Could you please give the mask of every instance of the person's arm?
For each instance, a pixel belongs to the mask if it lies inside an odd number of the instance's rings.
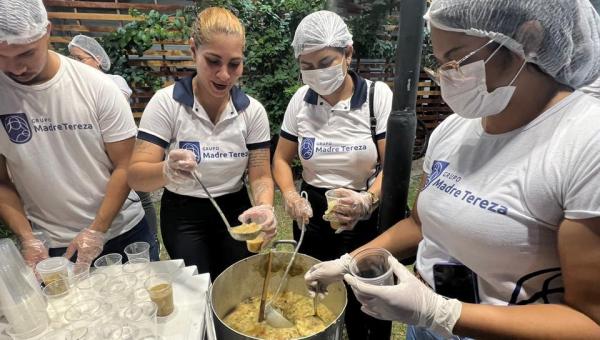
[[[377,197],[381,197],[381,188],[383,173],[383,171],[380,171],[372,185],[366,190],[372,193]],[[386,139],[382,139],[377,141],[377,149],[380,156],[380,163],[381,169],[383,169],[386,144]]]
[[[352,255],[365,248],[372,248],[377,247],[386,249],[396,257],[400,259],[406,258],[415,255],[419,244],[422,239],[421,223],[418,214],[417,204],[419,195],[417,193],[410,216],[398,222],[376,238],[355,250],[350,254]],[[427,175],[423,174],[419,188],[424,186]]]
[[[268,205],[272,206],[273,204],[274,185],[271,173],[270,162],[270,150],[267,148],[262,148],[249,151],[248,170],[248,177],[255,206],[264,205]]]
[[[120,141],[111,143],[105,143],[106,152],[114,167],[106,187],[105,195],[97,212],[94,220],[90,226],[90,229],[102,232],[106,232],[110,227],[114,219],[120,211],[131,189],[127,183],[127,171],[134,144],[134,137]]]
[[[146,192],[152,192],[166,185],[166,180],[163,174],[164,159],[164,148],[150,142],[138,139],[135,144],[134,150],[129,167],[128,180],[129,185],[135,190]]]
[[[600,268],[600,217],[582,220],[565,220],[560,224],[558,234],[558,248],[561,264],[562,277],[564,285],[564,304],[556,304],[517,306],[493,306],[469,304],[463,303],[461,315],[453,330],[455,334],[469,337],[490,339],[497,338],[542,339],[559,338],[600,339]]]
[[[22,202],[11,180],[10,179],[6,165],[6,160],[4,156],[0,155],[0,219],[2,219],[16,236],[22,241],[34,238],[31,226],[25,214]]]
[[[287,139],[280,137],[273,158],[273,176],[282,193],[296,190],[293,179],[293,176],[291,166],[293,160],[297,154],[298,144]]]

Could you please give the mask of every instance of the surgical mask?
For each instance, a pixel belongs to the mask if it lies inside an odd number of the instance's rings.
[[[499,46],[485,61],[481,60],[462,66],[460,64],[492,42],[492,40],[478,49],[470,53],[466,56],[458,61],[453,61],[442,66],[439,71],[439,77],[442,97],[452,110],[460,116],[469,119],[475,119],[497,114],[503,111],[508,105],[513,95],[516,88],[513,84],[526,64],[526,60],[510,83],[506,86],[500,87],[491,92],[487,91],[485,65],[499,50],[503,46]]]
[[[307,85],[321,96],[329,95],[336,91],[343,83],[346,75],[343,69],[342,63],[326,68],[313,70],[301,70],[302,78],[303,83]]]

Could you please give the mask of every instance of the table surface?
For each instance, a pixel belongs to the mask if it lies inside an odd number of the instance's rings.
[[[151,262],[151,267],[154,272],[165,272],[171,274],[173,281],[173,290],[175,310],[170,316],[163,318],[158,318],[158,333],[164,340],[192,340],[205,339],[205,330],[207,335],[207,340],[216,340],[214,333],[214,327],[207,298],[207,293],[210,286],[210,277],[208,273],[198,274],[197,270],[195,266],[185,267],[183,260],[168,260],[170,261]],[[9,327],[7,321],[3,315],[0,319],[0,340],[11,339],[4,330]],[[44,339],[44,334],[34,338],[37,339]]]

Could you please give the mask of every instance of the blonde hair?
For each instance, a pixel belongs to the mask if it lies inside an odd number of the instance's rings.
[[[243,38],[244,48],[245,46],[245,31],[244,27],[238,18],[230,11],[224,8],[218,7],[209,7],[200,12],[197,17],[193,27],[192,37],[196,46],[199,47],[200,45],[209,43],[214,34],[222,33],[230,35],[238,35]]]

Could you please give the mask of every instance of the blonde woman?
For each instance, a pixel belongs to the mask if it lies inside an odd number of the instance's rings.
[[[273,210],[273,186],[269,156],[270,132],[267,114],[261,103],[244,93],[236,84],[242,75],[245,43],[245,30],[238,18],[226,9],[211,7],[201,12],[195,22],[190,47],[198,72],[156,92],[147,106],[142,117],[135,150],[130,167],[129,184],[137,190],[151,191],[164,187],[160,213],[161,231],[165,246],[171,258],[182,258],[187,265],[197,265],[199,272],[210,272],[212,280],[229,265],[249,255],[245,243],[233,240],[228,234],[225,226],[203,190],[193,179],[192,172],[200,177],[210,193],[220,205],[232,226],[250,220],[261,225],[267,241],[276,234],[276,221]],[[254,204],[253,208],[244,185],[243,177],[247,170]]]

